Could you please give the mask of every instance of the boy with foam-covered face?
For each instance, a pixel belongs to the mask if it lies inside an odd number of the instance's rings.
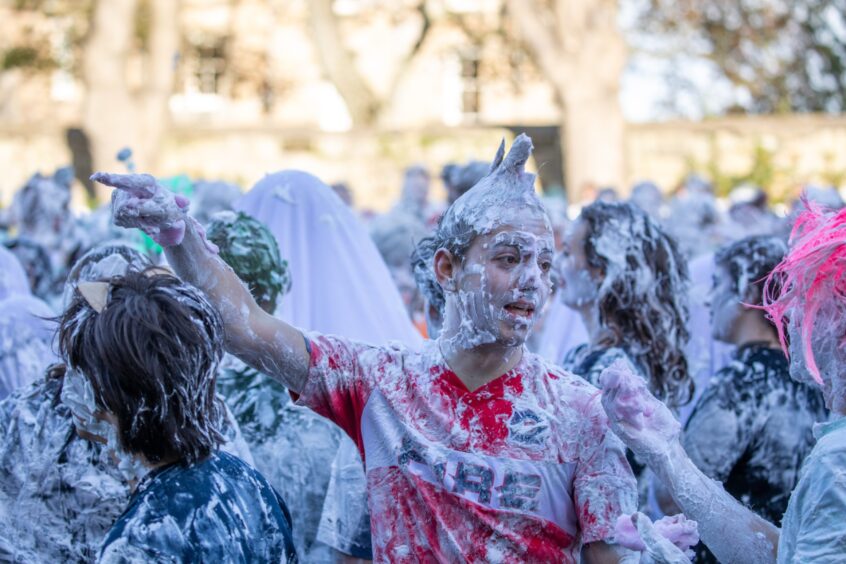
[[[534,176],[523,171],[532,147],[528,137],[519,136],[507,157],[502,146],[487,177],[455,202],[439,224],[431,267],[446,296],[444,323],[440,337],[416,353],[399,346],[372,346],[324,335],[307,335],[260,310],[246,289],[210,249],[197,225],[184,214],[185,206],[147,176],[95,175],[95,179],[118,188],[112,202],[117,223],[142,227],[165,244],[169,262],[180,275],[202,288],[224,316],[228,350],[300,394],[299,402],[334,421],[354,439],[366,464],[372,520],[374,559],[381,562],[451,561],[559,562],[619,561],[626,552],[610,544],[617,516],[635,509],[635,483],[620,442],[610,433],[595,388],[526,351],[523,343],[549,294],[553,239],[548,217],[533,191]]]

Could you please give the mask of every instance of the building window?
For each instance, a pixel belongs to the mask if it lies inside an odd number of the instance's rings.
[[[481,107],[479,74],[480,66],[480,54],[477,48],[465,49],[455,52],[445,59],[445,63],[443,120],[446,124],[454,126],[462,124],[478,122]]]
[[[225,39],[214,39],[216,40],[198,42],[193,45],[190,51],[190,58],[188,62],[189,70],[187,77],[186,92],[210,95],[217,95],[222,94],[222,81],[226,69],[225,46]]]
[[[459,54],[460,65],[461,97],[461,110],[462,114],[466,120],[476,120],[480,110],[479,68],[480,62],[479,56],[477,50],[463,52]]]

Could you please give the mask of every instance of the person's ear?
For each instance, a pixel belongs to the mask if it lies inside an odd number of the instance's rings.
[[[453,254],[448,250],[441,248],[435,254],[433,260],[435,275],[438,282],[445,292],[455,291],[456,287],[455,277],[457,266],[457,262]]]

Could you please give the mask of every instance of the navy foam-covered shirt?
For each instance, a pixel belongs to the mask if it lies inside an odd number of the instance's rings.
[[[143,479],[123,514],[116,521],[106,536],[100,555],[100,562],[154,561],[164,562],[297,562],[292,540],[290,516],[283,500],[260,473],[238,458],[223,452],[216,452],[205,460],[187,466],[178,463],[155,470]]]

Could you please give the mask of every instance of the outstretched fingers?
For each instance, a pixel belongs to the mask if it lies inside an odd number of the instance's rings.
[[[123,227],[141,229],[162,246],[173,246],[181,243],[186,231],[187,210],[189,206],[188,198],[174,194],[160,185],[151,174],[119,174],[96,172],[90,179],[115,188],[112,197],[112,213],[116,224]]]
[[[159,187],[154,176],[147,174],[121,174],[102,172],[96,172],[90,178],[91,180],[117,189],[123,191],[132,196],[138,198],[151,198],[155,196]]]

